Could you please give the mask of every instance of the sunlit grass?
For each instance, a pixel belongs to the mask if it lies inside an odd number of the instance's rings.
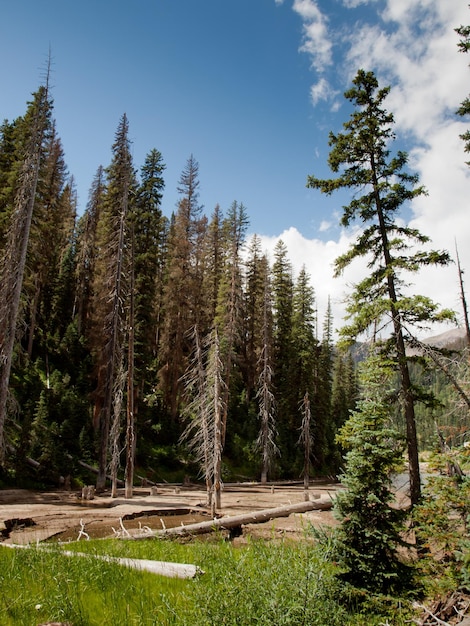
[[[334,566],[325,559],[312,541],[307,538],[300,542],[273,542],[253,541],[238,549],[223,541],[197,541],[186,544],[156,540],[134,541],[84,541],[66,546],[66,550],[73,550],[90,555],[72,557],[61,554],[61,547],[52,547],[52,551],[41,548],[19,549],[0,548],[0,624],[4,626],[33,625],[48,621],[66,621],[76,626],[131,626],[135,625],[192,626],[228,625],[255,626],[346,626],[385,623],[379,616],[365,620],[364,615],[350,615],[342,602],[341,590],[334,576]],[[105,555],[198,564],[206,573],[191,580],[166,578],[96,559],[93,555]],[[395,615],[394,625],[405,624]]]

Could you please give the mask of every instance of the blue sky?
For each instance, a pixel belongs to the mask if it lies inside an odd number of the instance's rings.
[[[308,173],[327,177],[328,131],[338,131],[350,112],[342,95],[359,67],[375,71],[381,82],[392,86],[387,108],[395,113],[397,137],[430,194],[405,210],[404,217],[431,237],[435,247],[451,249],[457,236],[463,267],[470,268],[470,222],[468,215],[469,170],[459,136],[468,126],[453,113],[470,89],[469,59],[457,51],[456,25],[470,23],[467,0],[180,0],[81,0],[0,0],[2,19],[0,25],[0,117],[11,120],[25,112],[26,102],[41,82],[50,46],[52,56],[54,113],[70,173],[75,177],[81,211],[86,205],[89,188],[98,165],[109,165],[114,134],[123,112],[128,115],[135,167],[140,167],[151,148],[160,150],[167,167],[163,210],[168,216],[178,203],[177,183],[189,155],[194,154],[200,165],[200,200],[209,216],[217,203],[226,211],[234,199],[245,204],[250,220],[250,231],[260,234],[266,250],[272,250],[279,236],[287,243],[296,270],[304,263],[312,277],[321,310],[330,295],[337,318],[342,316],[342,300],[348,284],[359,278],[363,269],[359,265],[341,280],[332,280],[331,261],[345,250],[356,233],[340,231],[338,219],[343,198],[326,198],[304,186]],[[456,270],[448,270],[420,278],[419,290],[448,306],[458,306]]]

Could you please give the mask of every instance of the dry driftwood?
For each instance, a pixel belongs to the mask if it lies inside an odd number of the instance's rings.
[[[148,532],[133,534],[129,536],[120,537],[124,539],[145,539],[158,537],[183,536],[209,533],[221,529],[231,529],[239,527],[243,525],[261,523],[280,517],[287,517],[291,514],[296,513],[301,513],[313,510],[328,510],[332,508],[332,499],[328,496],[311,501],[297,503],[269,509],[265,509],[249,513],[212,519],[210,521]]]
[[[111,557],[112,556],[91,554],[64,550],[57,553],[70,557],[76,557],[74,556],[93,558],[116,564],[133,569],[149,572],[166,577],[188,579],[204,573],[204,571],[196,565],[142,559]],[[33,546],[21,544],[4,544],[6,548],[28,549]],[[44,546],[39,549],[51,552],[54,550]]]

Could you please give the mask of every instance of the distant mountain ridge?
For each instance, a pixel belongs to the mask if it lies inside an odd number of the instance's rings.
[[[425,344],[431,347],[453,351],[462,351],[466,346],[466,333],[465,328],[453,328],[447,331],[422,339],[421,343]],[[358,342],[351,348],[353,358],[356,363],[362,361],[367,355],[369,343]],[[408,346],[406,352],[409,357],[419,355],[421,351],[417,348]]]
[[[451,350],[462,350],[466,345],[466,332],[464,328],[454,328],[434,336],[432,336],[422,340],[422,342],[432,347]]]

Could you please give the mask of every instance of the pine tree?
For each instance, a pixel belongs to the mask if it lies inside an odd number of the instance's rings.
[[[75,313],[79,332],[89,339],[90,324],[93,314],[91,307],[94,301],[93,287],[95,280],[96,263],[99,252],[98,233],[98,225],[101,219],[105,190],[105,178],[103,166],[99,166],[93,180],[86,209],[83,216],[79,219],[77,230],[77,253],[76,286]]]
[[[162,341],[162,367],[160,371],[161,384],[167,406],[172,417],[176,417],[179,409],[181,392],[181,378],[186,370],[188,357],[191,351],[190,332],[198,320],[199,311],[198,306],[202,298],[202,275],[199,263],[203,241],[202,233],[207,225],[202,215],[202,207],[199,203],[199,166],[195,158],[191,155],[181,175],[178,190],[181,195],[177,212],[169,231],[165,287],[163,296],[165,319]]]
[[[343,571],[341,578],[356,587],[378,593],[386,593],[404,588],[410,580],[410,569],[404,565],[399,554],[399,548],[403,545],[402,534],[405,530],[406,511],[392,505],[394,500],[392,485],[393,474],[401,469],[403,448],[401,437],[391,426],[391,414],[394,409],[390,399],[393,394],[392,385],[393,364],[384,360],[382,356],[373,353],[361,365],[360,379],[361,385],[361,397],[357,408],[339,432],[338,441],[346,450],[346,469],[340,480],[346,489],[338,493],[335,502],[334,513],[341,523],[335,536],[337,541],[335,559]]]
[[[265,290],[269,268],[266,257],[261,251],[260,238],[254,235],[251,241],[246,262],[246,279],[244,316],[246,329],[244,333],[244,356],[243,360],[244,378],[244,384],[246,395],[246,401],[250,402],[260,373],[259,368],[260,355],[263,347],[264,339],[262,330],[265,322]]]
[[[290,412],[292,434],[300,428],[301,420],[301,408],[304,403],[304,398],[308,396],[309,410],[311,417],[310,424],[315,434],[318,430],[317,423],[320,419],[317,400],[318,392],[318,366],[319,348],[316,333],[316,312],[314,290],[310,283],[310,277],[303,266],[294,285],[292,325],[292,340],[293,364],[290,380],[293,390],[290,395],[293,401]],[[312,450],[313,459],[317,467],[321,467],[323,462],[323,443],[315,436],[315,446]],[[291,445],[298,443],[292,438]]]
[[[128,257],[128,235],[130,192],[134,183],[134,173],[128,135],[128,121],[125,113],[120,120],[113,146],[113,160],[107,171],[108,183],[101,221],[101,271],[97,278],[101,279],[101,284],[95,288],[95,293],[100,295],[100,302],[96,309],[97,318],[96,323],[101,332],[101,343],[96,345],[98,370],[95,406],[95,422],[99,430],[99,449],[98,453],[99,469],[97,480],[97,488],[102,490],[105,486],[109,439],[111,423],[116,424],[120,419],[119,409],[121,405],[118,400],[121,396],[124,380],[121,374],[125,333],[126,306],[128,294],[126,280]]]
[[[340,174],[334,179],[319,179],[309,175],[307,185],[328,194],[342,188],[362,190],[363,195],[355,197],[343,210],[341,224],[346,227],[357,219],[365,226],[350,250],[336,260],[336,275],[340,274],[356,258],[369,256],[371,273],[355,286],[347,311],[352,323],[341,330],[343,336],[354,339],[372,325],[382,323],[385,317],[392,327],[392,337],[388,344],[389,352],[394,351],[401,384],[407,434],[411,499],[413,504],[418,502],[420,495],[420,480],[413,390],[406,354],[406,329],[408,325],[428,323],[451,317],[449,312],[438,313],[436,305],[424,296],[407,296],[403,294],[403,272],[415,272],[427,265],[446,265],[450,260],[446,252],[425,251],[421,248],[429,239],[415,229],[400,225],[396,219],[397,212],[404,204],[425,193],[424,188],[416,186],[419,179],[406,171],[407,155],[402,152],[390,159],[390,142],[395,138],[392,130],[393,116],[382,107],[390,88],[380,88],[374,73],[359,70],[353,82],[353,86],[344,96],[356,106],[349,120],[343,124],[344,132],[336,135],[330,132],[330,153],[328,161],[332,171]],[[417,246],[418,250],[410,250],[411,246]]]
[[[60,139],[57,135],[53,122],[46,138],[44,153],[40,169],[36,196],[34,217],[32,222],[30,246],[28,252],[28,270],[25,275],[24,290],[24,298],[28,304],[26,308],[26,320],[28,329],[27,352],[30,358],[33,354],[34,343],[38,341],[38,328],[41,340],[38,348],[44,359],[51,348],[48,344],[50,336],[55,333],[52,329],[53,315],[52,309],[55,298],[55,290],[60,276],[62,263],[72,244],[75,230],[76,208],[76,195],[69,178]],[[62,320],[63,324],[71,323],[73,310],[69,309],[67,318]]]
[[[145,400],[152,392],[155,385],[155,375],[159,367],[161,340],[163,321],[163,298],[168,222],[162,213],[162,202],[165,183],[163,176],[166,168],[161,153],[155,149],[149,152],[141,169],[141,179],[132,208],[131,222],[132,234],[131,238],[134,243],[133,263],[134,287],[131,291],[134,303],[134,323],[129,326],[133,339],[133,359],[129,356],[129,366],[135,360],[135,369],[133,387],[133,398],[127,398],[128,415],[132,412],[135,424],[134,449],[137,445],[136,434],[142,424],[154,420],[154,411],[148,411]]]
[[[262,320],[260,331],[262,340],[258,363],[259,375],[256,396],[258,400],[259,432],[256,444],[258,449],[261,453],[262,462],[261,467],[261,482],[266,484],[268,475],[273,465],[274,457],[279,451],[275,441],[277,433],[276,428],[276,407],[273,383],[273,327],[272,298],[268,260],[265,254],[263,258],[265,267],[263,285]]]
[[[182,437],[182,441],[187,441],[200,467],[206,483],[207,503],[213,512],[221,507],[223,435],[222,431],[224,410],[223,401],[224,396],[223,365],[220,353],[220,345],[217,329],[215,329],[202,340],[199,336],[199,329],[195,326],[192,333],[195,349],[184,379],[187,402],[184,412],[190,421]]]
[[[24,142],[22,146],[22,156],[18,163],[18,176],[16,181],[13,205],[0,271],[1,298],[0,307],[0,465],[3,465],[5,449],[5,423],[7,412],[8,392],[23,281],[32,220],[42,154],[44,149],[44,141],[50,118],[51,104],[47,84],[37,91],[24,119]]]
[[[462,25],[454,30],[461,38],[458,44],[459,51],[466,54],[470,49],[470,26],[464,26]],[[457,111],[457,115],[464,117],[470,114],[470,97],[466,97]],[[470,131],[467,131],[460,136],[465,144],[465,151],[470,153]],[[470,166],[470,161],[466,163]]]
[[[225,445],[225,440],[231,395],[235,385],[235,373],[239,374],[239,370],[235,368],[240,352],[240,347],[243,331],[243,304],[241,252],[245,239],[248,220],[245,207],[235,201],[231,205],[223,224],[225,247],[225,253],[224,272],[220,282],[215,322],[220,344],[220,355],[223,365],[224,395],[222,403],[224,412],[222,418],[222,441]]]
[[[323,473],[334,473],[336,469],[334,461],[332,461],[336,455],[336,449],[335,440],[336,430],[332,414],[333,376],[334,363],[335,359],[333,339],[333,320],[330,301],[328,298],[328,303],[324,321],[322,337],[319,348],[318,380],[317,399],[317,414],[315,438],[322,451],[321,459],[322,466],[316,468]]]
[[[292,434],[295,430],[295,421],[291,414],[293,405],[297,411],[297,397],[292,398],[295,393],[291,378],[293,367],[294,354],[292,339],[293,285],[292,266],[287,257],[287,249],[283,241],[279,240],[275,248],[275,257],[272,269],[273,319],[274,324],[273,339],[273,384],[278,416],[277,425],[279,436],[279,447],[281,451],[281,463],[289,473],[293,460],[290,450],[292,446]]]

